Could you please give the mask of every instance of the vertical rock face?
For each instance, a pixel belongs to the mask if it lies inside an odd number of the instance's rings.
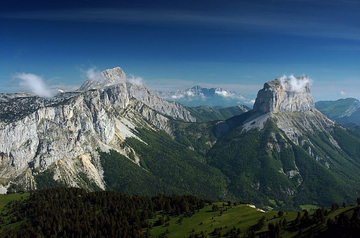
[[[289,112],[299,111],[303,112],[308,111],[313,111],[315,108],[310,88],[310,79],[307,77],[295,77],[291,76],[287,77],[285,76],[270,82],[265,83],[263,88],[258,93],[253,109],[254,111],[262,113],[266,113]]]
[[[168,124],[170,118],[191,122],[195,120],[185,108],[177,103],[166,101],[142,85],[137,85],[126,82],[126,75],[119,67],[101,72],[99,78],[87,80],[82,86],[78,92],[64,93],[51,98],[43,98],[27,95],[20,97],[5,95],[0,95],[0,189],[14,183],[25,189],[30,189],[35,187],[34,177],[39,173],[51,168],[54,173],[54,179],[58,179],[71,186],[82,186],[78,173],[86,174],[91,181],[101,188],[105,188],[102,173],[102,169],[96,151],[98,149],[103,150],[114,149],[126,156],[133,148],[121,148],[118,143],[128,137],[137,137],[134,133],[137,127],[145,127],[151,129],[161,129],[171,134],[171,130]]]

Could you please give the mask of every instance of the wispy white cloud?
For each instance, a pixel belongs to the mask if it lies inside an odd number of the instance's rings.
[[[141,77],[135,76],[131,74],[130,73],[130,77],[127,78],[127,81],[133,84],[141,86],[144,85],[144,81]]]
[[[86,79],[97,81],[101,81],[105,79],[104,78],[102,74],[101,75],[101,71],[97,70],[96,66],[92,67],[86,70],[83,70],[81,69],[82,74],[84,75]]]
[[[226,91],[215,91],[215,95],[216,94],[223,97],[228,98],[234,97],[234,94],[230,93],[232,92]]]
[[[324,18],[314,15],[307,15],[303,12],[296,12],[288,13],[272,9],[269,11],[256,12],[255,10],[251,11],[243,11],[237,14],[221,14],[197,11],[178,11],[166,9],[152,10],[115,9],[102,8],[98,9],[90,9],[70,10],[56,11],[26,12],[6,14],[0,18],[27,19],[42,20],[65,21],[99,22],[120,23],[143,24],[180,25],[192,25],[219,30],[232,31],[240,30],[245,28],[253,30],[262,30],[276,32],[282,34],[300,35],[305,36],[334,38],[338,38],[358,40],[360,37],[360,27],[357,25],[350,25],[337,19],[332,19],[328,17]]]
[[[34,74],[28,73],[18,73],[15,75],[15,79],[19,79],[20,81],[19,85],[22,89],[30,92],[38,96],[43,97],[52,97],[54,96],[56,92],[46,85],[44,79],[40,76]]]

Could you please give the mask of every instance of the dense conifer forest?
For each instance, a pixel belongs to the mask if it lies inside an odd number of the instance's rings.
[[[249,205],[229,201],[225,203],[206,201],[190,195],[177,195],[167,196],[159,194],[151,197],[147,196],[127,195],[113,191],[104,191],[88,192],[82,189],[57,187],[34,192],[27,196],[18,195],[16,199],[11,201],[0,210],[0,237],[121,237],[221,237],[238,238],[260,237],[264,238],[287,237],[358,237],[360,230],[360,206],[348,206],[344,203],[340,206],[335,204],[329,209],[318,208],[311,211],[306,210],[298,211],[271,211],[265,213]],[[357,203],[360,204],[360,197]]]
[[[204,207],[206,203],[205,201],[189,195],[179,196],[169,196],[159,195],[151,197],[141,196],[129,196],[118,192],[110,191],[101,191],[89,193],[82,189],[74,188],[52,188],[32,193],[28,200],[24,199],[10,202],[6,207],[8,212],[1,214],[1,222],[3,226],[7,220],[19,226],[15,229],[9,229],[2,232],[1,237],[100,237],[147,237],[153,224],[147,220],[153,218],[156,212],[161,211],[163,215],[170,216],[180,216],[178,215],[190,216],[198,210]],[[160,220],[156,223],[162,224],[164,222]]]

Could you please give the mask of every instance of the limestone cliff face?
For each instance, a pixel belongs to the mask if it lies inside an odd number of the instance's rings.
[[[289,77],[283,77],[270,82],[265,83],[263,89],[259,90],[253,109],[257,112],[264,113],[273,112],[271,113],[284,112],[290,112],[299,111],[303,112],[308,111],[313,111],[315,108],[310,88],[310,80],[306,77],[300,77],[296,78],[291,76]]]
[[[219,152],[214,157],[220,165],[218,169],[226,168],[223,172],[228,172],[228,164],[235,165],[243,163],[231,172],[228,176],[236,176],[242,172],[246,175],[250,169],[242,160],[246,160],[251,166],[257,161],[261,164],[254,174],[262,174],[258,178],[254,178],[250,185],[258,191],[271,194],[274,190],[279,192],[275,195],[283,194],[287,196],[302,196],[305,187],[312,189],[313,183],[322,182],[325,188],[333,186],[333,176],[349,181],[343,184],[350,183],[359,184],[359,178],[355,171],[359,156],[348,154],[345,141],[352,141],[352,136],[331,120],[314,108],[309,79],[305,77],[285,77],[266,83],[259,92],[253,110],[223,122],[219,122],[214,129],[218,137],[220,145],[215,145],[209,154]],[[226,156],[222,156],[223,146],[227,148],[244,148],[246,154],[239,150],[240,156],[234,156],[230,153]],[[265,172],[274,169],[272,175],[264,179]],[[283,177],[270,185],[267,181],[272,181],[275,176]],[[252,147],[254,154],[248,157],[249,151],[247,147]],[[327,179],[325,174],[329,174],[329,182],[323,182]],[[350,174],[351,180],[345,178]],[[341,189],[342,184],[336,189]],[[264,153],[258,153],[263,149]]]
[[[41,98],[34,96],[24,95],[17,97],[13,95],[0,95],[0,181],[2,190],[12,184],[28,189],[36,188],[34,176],[43,171],[50,169],[54,172],[54,180],[60,180],[71,186],[82,186],[83,182],[79,173],[86,174],[89,180],[104,190],[103,173],[96,150],[99,149],[104,151],[114,149],[126,156],[134,151],[127,146],[120,147],[120,143],[127,137],[134,137],[140,139],[136,135],[136,128],[144,127],[156,130],[160,129],[172,134],[171,130],[168,124],[170,118],[182,120],[188,122],[195,121],[188,111],[178,103],[169,102],[162,99],[142,85],[135,85],[125,81],[118,81],[125,78],[123,71],[116,68],[102,72],[104,79],[101,83],[93,81],[86,81],[79,92],[64,93],[50,99]],[[135,152],[135,163],[140,164]]]
[[[334,144],[334,146],[338,146],[336,142],[329,133],[336,124],[316,109],[312,97],[309,78],[305,76],[301,77],[285,76],[272,81],[265,83],[263,89],[259,90],[253,109],[251,117],[243,124],[244,132],[254,128],[262,129],[268,119],[273,119],[275,122],[278,128],[285,132],[288,138],[298,145],[303,143],[299,141],[307,134],[313,134],[319,131],[326,133]]]
[[[266,149],[270,154],[275,153],[280,153],[287,148],[291,148],[295,145],[302,148],[316,161],[328,170],[332,170],[336,163],[333,159],[328,156],[323,155],[327,153],[320,152],[322,148],[319,149],[316,139],[320,134],[324,137],[318,140],[324,140],[335,150],[341,151],[339,144],[333,136],[336,125],[333,121],[329,119],[316,109],[313,100],[310,87],[310,80],[306,77],[300,77],[296,78],[291,76],[289,77],[284,77],[265,83],[263,88],[258,93],[252,112],[248,113],[248,117],[243,119],[242,128],[242,133],[246,133],[251,130],[254,129],[264,132],[264,128],[267,123],[275,126],[272,129],[268,140],[266,143]],[[298,167],[297,161],[295,160],[287,163],[293,164],[291,168],[284,166],[279,166],[279,172],[287,176],[289,180],[296,181],[297,186],[301,185],[303,181],[303,175]],[[295,192],[294,188],[288,188],[284,190],[289,196]]]

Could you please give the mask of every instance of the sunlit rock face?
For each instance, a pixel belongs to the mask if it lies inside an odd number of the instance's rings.
[[[51,169],[54,180],[59,180],[70,186],[80,187],[87,183],[78,174],[85,174],[91,182],[95,183],[99,188],[105,189],[102,168],[96,151],[99,149],[103,151],[113,149],[127,157],[129,153],[133,153],[133,149],[127,146],[119,146],[120,142],[129,137],[136,137],[136,128],[143,127],[153,130],[163,130],[170,134],[172,133],[169,123],[170,118],[194,123],[195,119],[180,103],[169,102],[159,97],[157,93],[150,90],[145,85],[138,85],[127,82],[125,73],[118,67],[100,72],[101,78],[87,80],[78,91],[59,94],[52,98],[43,98],[36,96],[24,94],[0,95],[0,191],[14,184],[23,189],[27,190],[36,188],[34,177],[40,172]],[[135,154],[135,163],[140,164]]]
[[[290,77],[285,76],[275,80],[265,83],[263,88],[258,93],[254,106],[254,111],[262,113],[266,113],[270,112],[274,113],[281,112],[290,112],[299,111],[303,112],[308,111],[313,111],[315,107],[312,96],[310,86],[310,80],[307,76],[300,77],[288,76]]]

